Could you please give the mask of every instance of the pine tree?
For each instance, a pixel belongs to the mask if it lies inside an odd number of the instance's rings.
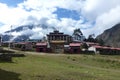
[[[83,41],[85,38],[83,35],[83,34],[80,29],[75,29],[72,36],[73,38],[73,40]]]

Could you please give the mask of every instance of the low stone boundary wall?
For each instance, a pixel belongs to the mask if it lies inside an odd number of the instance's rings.
[[[25,55],[24,54],[20,54],[10,53],[0,53],[0,61],[12,62],[12,57],[25,57]]]

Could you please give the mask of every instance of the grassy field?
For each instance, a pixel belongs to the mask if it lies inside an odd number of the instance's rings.
[[[116,56],[98,55],[82,55],[82,54],[77,55],[63,54],[59,55],[51,54],[40,55],[26,54],[26,57],[13,58],[13,62],[10,63],[6,62],[0,62],[0,80],[120,80],[120,56]]]

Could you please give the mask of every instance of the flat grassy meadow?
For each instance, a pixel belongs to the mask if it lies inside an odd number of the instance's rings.
[[[24,57],[14,57],[12,60],[12,62],[0,62],[0,80],[120,80],[120,56],[118,55],[114,56],[102,55],[93,55],[75,54],[43,54],[39,53],[34,55],[34,53],[32,54],[26,54],[26,56]]]

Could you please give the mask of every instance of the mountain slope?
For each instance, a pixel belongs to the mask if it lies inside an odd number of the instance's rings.
[[[18,26],[17,28],[4,32],[3,37],[2,36],[3,41],[20,41],[30,39],[30,37],[36,35],[37,34],[38,36],[39,31],[37,32],[33,30],[35,29],[39,29],[37,30],[42,29],[52,28],[52,29],[55,27],[48,27],[47,25],[43,24],[39,24],[37,25],[28,25]],[[40,36],[37,37],[40,39]]]
[[[32,24],[30,25],[26,25],[18,26],[17,28],[10,30],[12,31],[7,31],[4,33],[15,32],[13,31],[19,32],[26,29],[32,29],[36,27],[39,27],[44,29],[48,28],[48,26],[43,24],[34,25]]]
[[[111,28],[104,31],[101,35],[97,36],[97,39],[102,39],[105,43],[105,45],[116,47],[120,47],[120,23],[116,25]]]

